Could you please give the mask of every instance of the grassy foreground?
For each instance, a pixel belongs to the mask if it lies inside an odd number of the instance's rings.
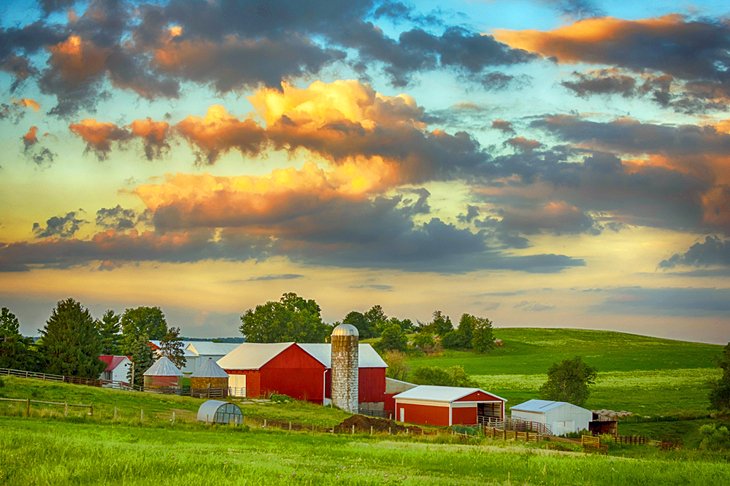
[[[547,451],[523,446],[467,445],[409,442],[362,436],[344,436],[221,428],[191,430],[166,427],[151,427],[0,417],[0,484],[271,484],[294,483],[321,484],[473,484],[482,483],[559,484],[730,484],[730,465],[724,462],[674,460],[661,458],[637,459]]]

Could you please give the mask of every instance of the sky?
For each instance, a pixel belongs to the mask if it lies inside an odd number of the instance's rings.
[[[721,344],[730,341],[730,9],[721,1],[464,0],[454,2],[234,0],[8,0],[0,6],[0,303],[18,315],[23,333],[37,334],[57,301],[73,296],[95,314],[144,305],[162,307],[170,324],[195,337],[239,335],[241,313],[290,291],[317,301],[327,322],[339,321],[349,312],[381,305],[387,315],[427,322],[437,309],[457,320],[463,312],[490,318],[496,327],[561,327],[603,329]]]

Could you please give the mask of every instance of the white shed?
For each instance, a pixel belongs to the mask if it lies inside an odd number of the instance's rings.
[[[592,419],[592,412],[581,407],[565,402],[532,399],[521,404],[511,407],[511,418],[514,419],[539,423],[546,426],[549,431],[554,435],[563,435],[589,429],[589,424]]]

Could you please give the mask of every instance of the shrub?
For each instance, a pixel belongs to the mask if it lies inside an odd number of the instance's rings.
[[[713,450],[721,450],[730,449],[730,432],[726,426],[719,426],[716,424],[707,424],[700,427],[699,431],[702,437],[703,437],[699,447],[702,449]]]
[[[447,349],[463,349],[468,347],[469,343],[465,335],[461,332],[457,330],[453,330],[446,333],[442,338],[441,342],[443,347]]]
[[[270,400],[275,403],[289,403],[293,401],[293,398],[289,396],[284,394],[280,394],[272,393],[270,397]]]
[[[462,366],[454,366],[446,369],[435,367],[420,367],[415,369],[410,375],[410,379],[417,384],[447,386],[453,386],[472,387],[477,386],[475,382],[469,378]]]

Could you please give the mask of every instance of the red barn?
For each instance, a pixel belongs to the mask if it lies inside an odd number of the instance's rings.
[[[505,399],[477,388],[472,388],[437,386],[426,386],[422,385],[395,395],[396,418],[402,422],[430,425],[447,426],[459,424],[466,425],[477,425],[482,418],[491,417],[503,421],[505,414]]]
[[[285,394],[297,399],[320,403],[325,403],[331,396],[331,345],[324,343],[243,343],[218,361],[218,365],[229,374],[229,385],[232,395],[251,398],[267,396],[273,393]],[[385,391],[385,373],[387,365],[369,344],[359,344],[359,400],[361,408],[382,409]]]

